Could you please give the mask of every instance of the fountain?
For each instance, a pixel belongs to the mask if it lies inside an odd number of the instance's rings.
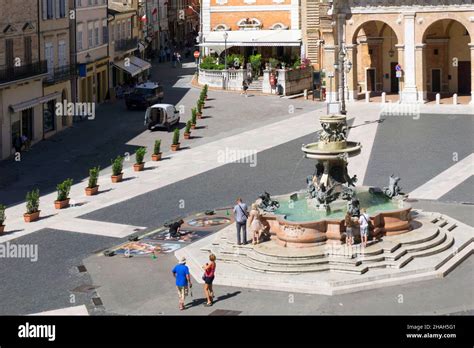
[[[319,142],[303,145],[302,150],[305,154],[306,158],[316,160],[314,174],[307,177],[307,189],[290,194],[271,198],[269,194],[262,195],[256,202],[264,211],[263,218],[276,242],[287,247],[308,247],[328,243],[342,244],[344,238],[345,226],[343,221],[345,213],[349,210],[353,216],[359,216],[361,208],[366,208],[371,217],[374,228],[372,234],[374,238],[384,235],[402,234],[411,230],[410,205],[406,203],[398,185],[399,178],[391,176],[389,186],[383,189],[372,187],[356,187],[357,175],[351,177],[348,172],[348,158],[359,155],[362,147],[360,143],[352,142],[347,140],[347,125],[346,116],[342,115],[320,117],[322,129],[319,135]],[[267,209],[268,202],[272,202],[271,209]]]

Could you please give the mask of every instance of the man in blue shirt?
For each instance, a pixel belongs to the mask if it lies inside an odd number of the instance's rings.
[[[188,290],[188,286],[192,287],[190,276],[189,269],[186,265],[186,258],[182,257],[179,264],[174,267],[172,271],[173,274],[176,279],[176,284],[178,292],[179,300],[179,309],[184,311],[185,307],[184,303]]]
[[[234,214],[236,223],[237,231],[237,244],[241,246],[241,235],[240,231],[243,230],[242,237],[242,244],[247,244],[246,228],[248,215],[247,211],[248,209],[246,204],[242,202],[242,198],[238,198],[236,202],[237,203],[234,208]]]

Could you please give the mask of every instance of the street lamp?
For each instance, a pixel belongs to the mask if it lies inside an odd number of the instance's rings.
[[[341,112],[342,116],[347,114],[345,100],[345,74],[350,72],[352,68],[352,62],[346,60],[346,55],[344,47],[340,49],[339,58],[339,62],[334,64],[334,67],[337,72],[338,69],[341,74],[341,86],[342,90],[341,101]]]
[[[224,55],[225,59],[224,64],[226,70],[227,68],[227,43],[228,33],[225,31],[223,35],[224,37],[225,46],[224,49]]]

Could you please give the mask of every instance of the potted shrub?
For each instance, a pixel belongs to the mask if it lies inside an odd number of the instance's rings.
[[[202,118],[202,111],[204,104],[204,103],[200,98],[197,103],[197,107],[196,105],[197,111],[197,118],[200,119]]]
[[[0,204],[0,234],[4,232],[5,227],[4,222],[6,218],[5,211],[7,206]]]
[[[73,181],[72,179],[67,179],[61,183],[57,185],[57,199],[54,203],[55,209],[61,209],[69,207],[69,202],[70,200],[69,195],[70,191]]]
[[[112,161],[112,175],[111,177],[112,183],[116,183],[121,182],[123,178],[123,174],[122,172],[123,168],[123,164],[124,158],[121,156],[117,156],[117,158],[116,159]]]
[[[154,146],[154,150],[152,156],[152,160],[155,161],[160,161],[162,156],[162,154],[160,151],[161,144],[161,140],[156,140]]]
[[[144,147],[138,148],[135,154],[136,162],[133,167],[135,172],[143,171],[145,164],[143,160],[146,153],[146,148]]]
[[[188,120],[186,124],[185,130],[184,133],[184,138],[186,139],[190,139],[191,131],[191,120]]]
[[[203,88],[204,93],[203,93],[206,101],[208,98],[208,86],[206,83]]]
[[[39,207],[39,197],[40,197],[38,188],[27,193],[26,198],[26,212],[24,215],[24,221],[27,223],[35,221],[39,219],[40,212]]]
[[[179,136],[180,138],[180,132],[178,128],[177,127],[174,131],[173,137],[173,141],[171,146],[171,150],[174,151],[178,151],[180,147]]]
[[[100,166],[96,166],[98,167],[94,167],[89,170],[89,178],[88,185],[85,190],[86,195],[89,196],[95,195],[98,193],[99,185],[97,185],[100,171]]]
[[[192,108],[191,125],[191,129],[195,129],[196,128],[197,118],[197,110],[196,108]]]

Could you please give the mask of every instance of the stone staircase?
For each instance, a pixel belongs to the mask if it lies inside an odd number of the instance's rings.
[[[256,80],[252,80],[251,84],[249,86],[248,91],[256,91],[261,92],[263,87],[263,77],[260,77]]]
[[[220,261],[239,264],[243,267],[256,272],[271,273],[297,274],[305,272],[321,272],[328,271],[358,274],[366,273],[369,269],[380,268],[402,269],[414,259],[428,256],[440,253],[452,247],[454,242],[453,231],[457,228],[456,224],[441,217],[437,217],[430,220],[423,221],[423,227],[401,235],[387,236],[381,240],[362,248],[358,245],[349,248],[344,245],[333,246],[323,245],[308,248],[294,249],[284,247],[272,242],[259,244],[255,247],[251,245],[239,246],[232,242],[233,235],[222,234],[208,249],[216,254]]]

